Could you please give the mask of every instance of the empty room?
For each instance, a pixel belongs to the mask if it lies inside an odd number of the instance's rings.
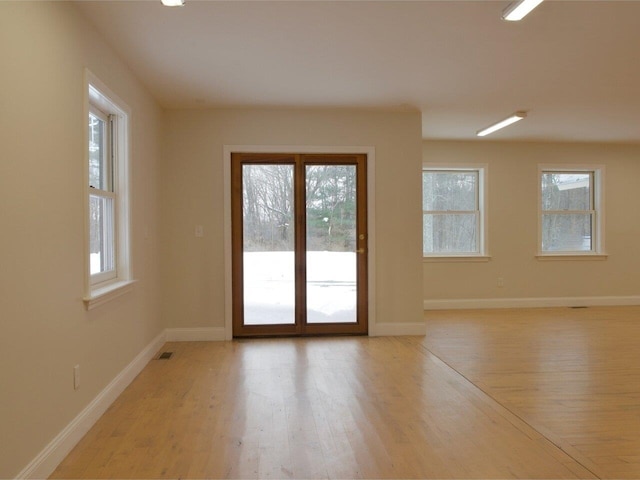
[[[640,61],[640,1],[473,0],[144,0],[0,1],[0,447],[0,478],[640,478],[640,187]]]

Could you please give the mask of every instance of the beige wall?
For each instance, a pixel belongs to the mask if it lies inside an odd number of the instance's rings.
[[[423,146],[423,161],[435,163],[484,163],[488,164],[489,198],[489,252],[492,258],[488,263],[423,263],[424,300],[573,297],[627,297],[640,295],[640,224],[638,213],[640,202],[640,146],[626,145],[588,144],[424,141]],[[605,181],[606,251],[609,255],[605,261],[541,261],[536,259],[538,234],[537,179],[539,164],[584,164],[605,165]],[[497,277],[504,277],[504,288],[497,287]]]
[[[324,110],[257,110],[175,111],[163,113],[125,66],[67,2],[0,2],[0,268],[0,431],[0,479],[17,475],[163,328],[223,327],[225,315],[223,145],[371,146],[375,148],[376,314],[378,324],[419,324],[422,320],[422,299],[475,299],[639,295],[640,229],[636,211],[640,196],[636,183],[640,175],[640,146],[466,142],[421,142],[419,113]],[[132,109],[132,253],[136,284],[133,292],[87,313],[83,304],[84,160],[83,70],[86,66]],[[420,162],[485,163],[489,166],[489,240],[491,261],[484,263],[421,263]],[[605,164],[606,168],[606,261],[537,261],[537,167],[539,163]],[[75,364],[81,365],[82,388],[74,392],[72,371]],[[194,225],[204,225],[204,238],[194,237]],[[497,288],[497,277],[504,277],[505,287]]]
[[[215,111],[173,111],[165,114],[164,153],[162,171],[162,268],[163,296],[162,311],[166,324],[175,327],[223,327],[225,315],[224,225],[223,212],[224,198],[223,145],[291,145],[310,146],[375,146],[376,290],[376,314],[378,323],[420,323],[422,316],[420,195],[421,135],[421,121],[419,113],[285,110],[219,110]],[[199,239],[194,236],[194,225],[203,225],[205,236]]]
[[[157,159],[159,151],[161,112],[129,71],[67,2],[0,2],[0,432],[0,478],[14,477],[162,330],[159,314]],[[84,231],[84,140],[86,119],[83,110],[85,65],[132,109],[132,245],[134,276],[139,280],[132,293],[87,313],[83,305]],[[81,388],[73,390],[73,365],[81,365]]]
[[[223,144],[249,144],[373,146],[376,150],[377,294],[375,304],[379,323],[421,323],[420,218],[420,115],[416,113],[321,111],[234,110],[207,112],[163,112],[71,3],[61,2],[0,2],[0,57],[3,71],[0,80],[0,251],[0,320],[2,327],[0,351],[0,423],[3,435],[0,450],[0,478],[15,476],[166,327],[224,326]],[[131,108],[132,116],[132,252],[134,276],[138,281],[131,293],[88,312],[83,305],[84,247],[84,68],[88,68]],[[81,388],[73,390],[73,366],[81,366]],[[198,239],[193,234],[196,223],[204,225],[206,237]]]

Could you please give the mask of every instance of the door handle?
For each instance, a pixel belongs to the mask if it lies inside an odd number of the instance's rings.
[[[364,248],[360,248],[356,250],[356,253],[362,254],[365,253],[365,249]]]

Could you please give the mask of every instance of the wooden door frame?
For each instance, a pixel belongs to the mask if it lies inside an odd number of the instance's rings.
[[[224,338],[230,341],[233,337],[233,332],[232,253],[231,189],[231,153],[273,153],[296,154],[365,154],[367,158],[367,215],[368,247],[366,252],[367,258],[367,283],[368,297],[367,302],[368,336],[377,336],[375,300],[376,249],[375,220],[375,146],[317,146],[273,145],[224,145],[223,150],[224,202],[223,206],[224,228],[225,317]]]
[[[367,154],[314,154],[250,153],[232,152],[231,167],[232,258],[233,332],[234,337],[290,335],[294,336],[311,335],[368,334],[367,247],[368,240],[367,219]],[[244,304],[243,243],[243,169],[244,165],[280,165],[293,167],[292,185],[295,205],[293,220],[295,263],[295,324],[272,325],[268,324],[246,325],[243,321]],[[354,247],[357,260],[357,286],[356,323],[331,322],[309,323],[303,319],[307,318],[307,249],[306,168],[310,166],[332,166],[353,166],[357,171],[355,189],[357,210],[355,219],[356,235]]]

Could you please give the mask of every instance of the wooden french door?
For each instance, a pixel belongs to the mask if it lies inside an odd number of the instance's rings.
[[[233,153],[232,158],[232,241],[233,337],[281,335],[365,334],[368,330],[367,313],[367,266],[366,155],[340,154],[275,154]]]

